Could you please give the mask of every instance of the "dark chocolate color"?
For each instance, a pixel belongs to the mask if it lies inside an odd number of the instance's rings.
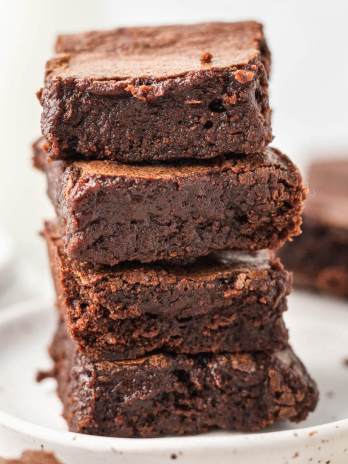
[[[97,270],[89,265],[82,265],[67,258],[62,249],[60,238],[52,224],[47,224],[45,231],[48,247],[51,267],[57,294],[58,306],[71,335],[77,342],[81,350],[93,359],[109,360],[140,357],[145,354],[159,351],[185,353],[270,350],[281,349],[287,344],[287,332],[281,316],[286,309],[286,296],[290,289],[290,278],[277,259],[270,259],[267,251],[254,257],[236,253],[226,253],[222,255],[200,260],[186,267],[158,265],[125,265],[110,269]]]
[[[77,352],[61,324],[51,349],[58,385],[58,392],[64,407],[64,415],[71,431],[96,435],[131,437],[150,437],[170,435],[196,434],[216,429],[246,431],[261,430],[279,420],[289,419],[296,422],[304,419],[315,407],[318,397],[316,386],[290,348],[274,353],[199,355],[194,356],[157,354],[132,361],[92,362],[85,356]]]
[[[186,261],[218,250],[231,249],[252,251],[268,248],[273,249],[279,247],[284,241],[300,232],[301,216],[304,190],[299,172],[287,157],[274,148],[267,148],[264,153],[248,157],[238,155],[209,162],[162,165],[131,166],[114,162],[97,161],[68,163],[59,161],[48,161],[45,152],[45,143],[43,139],[34,145],[35,164],[46,172],[48,180],[48,192],[58,215],[66,252],[70,258],[95,264],[113,265],[126,261],[150,262],[176,260]]]
[[[52,158],[75,158],[77,153],[85,158],[116,160],[127,162],[189,158],[212,158],[227,152],[255,153],[262,150],[271,140],[271,115],[268,98],[268,76],[270,64],[270,54],[266,44],[261,25],[255,22],[241,22],[133,28],[126,28],[57,37],[56,49],[57,55],[47,63],[45,85],[38,95],[43,109],[41,121],[42,131],[50,143]]]

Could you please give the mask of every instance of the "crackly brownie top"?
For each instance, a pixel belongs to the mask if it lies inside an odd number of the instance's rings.
[[[269,53],[265,42],[261,23],[251,22],[225,23],[221,22],[190,25],[180,25],[149,27],[121,28],[107,31],[95,31],[77,34],[58,36],[55,49],[58,55],[48,62],[46,72],[47,77],[71,77],[81,79],[85,78],[99,80],[107,79],[124,80],[139,78],[146,78],[159,80],[182,75],[191,72],[221,68],[231,68],[249,65],[254,65],[246,74],[236,74],[236,79],[243,83],[254,78],[255,62],[258,65],[262,60],[268,69],[269,63]]]
[[[252,158],[244,155],[234,154],[211,160],[197,162],[183,161],[175,163],[157,164],[136,164],[132,165],[111,161],[77,161],[69,162],[53,161],[57,167],[59,165],[62,171],[67,167],[75,169],[79,172],[79,177],[86,179],[94,178],[105,179],[113,179],[126,178],[130,180],[174,180],[178,178],[189,179],[229,171],[237,177],[241,183],[246,182],[248,176],[257,172],[260,178],[262,169],[276,169],[282,172],[288,178],[301,183],[299,173],[288,157],[275,148],[267,147],[263,153],[254,154]],[[51,162],[48,158],[48,146],[45,138],[41,138],[33,144],[34,160],[34,165],[41,170],[46,171]]]
[[[293,369],[298,377],[300,381],[307,382],[307,375],[300,365],[296,355],[289,348],[282,351],[273,352],[271,356],[264,353],[243,353],[221,354],[210,357],[206,355],[205,357],[185,357],[184,362],[187,368],[193,367],[204,359],[210,369],[220,368],[225,366],[232,370],[241,371],[252,376],[260,369],[278,366],[282,369]],[[125,369],[142,369],[146,370],[157,369],[163,370],[175,368],[177,361],[176,357],[163,354],[155,354],[131,360],[122,360],[114,362],[110,361],[102,361],[95,363],[95,368],[102,373],[108,372],[112,375]]]
[[[323,160],[312,163],[309,169],[309,182],[310,192],[305,211],[306,215],[312,217],[320,222],[334,226],[348,228],[348,160],[340,159],[332,160]]]
[[[74,166],[78,167],[82,175],[110,176],[111,177],[127,177],[147,179],[171,179],[175,177],[188,177],[206,175],[215,172],[221,172],[230,170],[235,171],[236,175],[243,172],[251,172],[258,168],[276,166],[280,168],[286,168],[288,164],[286,157],[277,150],[273,148],[267,147],[263,153],[255,154],[252,160],[242,155],[234,155],[223,157],[217,160],[198,163],[188,162],[184,161],[180,163],[163,165],[158,164],[146,165],[128,165],[119,163],[112,161],[92,161],[88,162],[82,161],[75,162]]]

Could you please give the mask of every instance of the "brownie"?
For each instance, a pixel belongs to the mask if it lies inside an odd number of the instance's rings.
[[[91,265],[78,263],[65,255],[59,235],[53,224],[47,223],[44,233],[47,241],[51,268],[57,295],[58,307],[70,333],[82,351],[94,360],[113,360],[137,357],[158,351],[184,353],[190,354],[204,352],[272,350],[283,348],[287,343],[287,332],[281,316],[287,307],[286,298],[291,286],[290,277],[277,258],[270,258],[268,251],[253,256],[236,253],[223,253],[200,260],[188,266],[159,265],[125,265],[97,270]]]
[[[255,153],[262,150],[272,139],[270,110],[268,96],[268,77],[270,65],[270,56],[261,25],[255,22],[239,22],[151,27],[123,28],[105,31],[59,36],[55,47],[56,55],[47,63],[44,87],[38,94],[42,109],[41,127],[51,146],[51,158],[75,158],[77,154],[83,157],[131,162],[187,158],[212,158],[227,152]]]
[[[93,435],[131,437],[152,437],[170,435],[196,434],[216,429],[246,431],[261,430],[279,420],[289,419],[296,422],[304,419],[316,406],[318,395],[316,387],[299,360],[289,347],[279,352],[266,353],[202,354],[193,356],[185,355],[156,354],[134,360],[93,362],[77,350],[61,323],[51,348],[51,355],[55,364],[55,373],[58,383],[58,393],[64,405],[64,415],[71,431]]]
[[[52,453],[47,452],[43,451],[36,451],[28,450],[23,452],[22,456],[18,459],[5,459],[0,457],[0,464],[61,464]]]
[[[287,266],[294,272],[295,282],[298,287],[332,294],[348,298],[348,160],[331,160],[329,161],[319,161],[312,164],[309,171],[309,183],[311,191],[305,209],[304,215],[303,234],[292,243],[284,247],[281,254]]]
[[[114,162],[97,161],[83,162],[48,161],[45,152],[45,140],[41,139],[34,146],[34,164],[46,172],[48,181],[48,192],[58,215],[66,252],[71,258],[96,264],[113,265],[126,261],[148,262],[177,260],[186,261],[218,250],[231,249],[252,251],[267,248],[273,249],[279,247],[284,241],[300,232],[301,216],[304,190],[300,174],[288,158],[276,149],[268,148],[262,153],[249,157],[242,155],[226,157],[213,161],[197,163],[184,162],[174,165],[143,165],[131,166]]]
[[[304,218],[303,234],[292,243],[284,247],[281,251],[281,256],[287,266],[294,274],[294,282],[296,287],[330,294],[342,297],[348,298],[348,228],[335,227],[318,221],[306,215]]]
[[[304,215],[303,231],[302,235],[281,250],[281,254],[286,264],[294,273],[295,283],[298,287],[317,291],[343,297],[348,297],[348,170],[348,161],[340,160],[332,160],[328,161],[319,161],[312,164],[309,170],[309,178],[310,194],[305,208]]]

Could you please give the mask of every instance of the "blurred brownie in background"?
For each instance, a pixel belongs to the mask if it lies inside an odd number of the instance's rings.
[[[296,286],[329,293],[337,296],[348,297],[348,159],[337,160],[317,161],[310,166],[308,179],[310,192],[304,211],[303,234],[287,245],[279,252],[288,269],[294,272],[294,281]]]

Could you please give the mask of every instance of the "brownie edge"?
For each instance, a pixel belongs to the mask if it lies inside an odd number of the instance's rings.
[[[173,356],[160,354],[131,361],[104,362],[94,363],[77,351],[61,324],[51,348],[51,355],[55,363],[55,371],[58,383],[58,392],[64,406],[64,415],[71,431],[95,435],[127,437],[154,437],[158,436],[194,434],[215,430],[259,431],[280,420],[302,421],[315,408],[318,398],[318,392],[314,383],[299,360],[290,348],[274,353],[199,355],[193,357],[182,355]]]

